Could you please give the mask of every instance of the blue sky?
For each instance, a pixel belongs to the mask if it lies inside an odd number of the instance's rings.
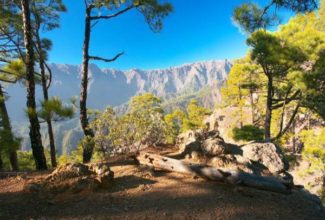
[[[247,48],[245,43],[246,37],[240,33],[236,27],[232,24],[231,16],[234,8],[244,2],[243,0],[170,0],[174,7],[174,11],[170,16],[165,19],[163,30],[159,33],[153,33],[145,22],[143,16],[135,10],[109,21],[102,21],[93,29],[90,50],[92,55],[96,55],[109,58],[121,51],[125,51],[125,55],[113,63],[94,62],[103,68],[114,68],[123,70],[133,68],[149,69],[160,68],[167,68],[171,66],[180,65],[184,63],[217,59],[233,59],[241,57],[246,54]],[[61,28],[45,34],[49,38],[53,40],[53,48],[50,54],[49,61],[57,63],[80,64],[82,59],[82,49],[84,26],[84,8],[83,1],[79,0],[64,0],[69,12],[61,15]]]

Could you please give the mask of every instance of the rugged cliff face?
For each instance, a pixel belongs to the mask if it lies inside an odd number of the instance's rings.
[[[216,61],[199,62],[165,69],[145,70],[133,69],[126,71],[107,69],[100,69],[95,64],[90,65],[90,77],[88,103],[88,108],[98,109],[102,110],[108,106],[114,106],[120,111],[126,110],[125,104],[134,96],[146,92],[150,92],[162,98],[164,102],[164,107],[168,110],[177,107],[184,107],[190,99],[196,98],[203,106],[212,108],[215,104],[221,100],[220,92],[220,88],[226,79],[231,67],[231,62],[224,60]],[[53,74],[52,85],[49,92],[51,96],[58,96],[67,101],[72,97],[78,97],[80,86],[79,87],[81,66],[62,64],[50,64]],[[26,120],[24,112],[25,106],[25,90],[22,85],[15,85],[6,89],[9,95],[8,106],[11,118],[13,122],[16,133],[24,138],[23,143],[23,149],[29,149],[28,132],[25,123]],[[78,126],[78,120],[74,119],[70,121],[55,125],[58,153],[69,152],[76,144],[81,136]],[[42,94],[40,88],[37,89],[37,100],[42,100]],[[46,143],[46,134],[44,134],[45,142]]]

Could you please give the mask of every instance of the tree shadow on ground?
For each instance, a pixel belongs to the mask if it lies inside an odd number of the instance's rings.
[[[305,197],[302,193],[294,192],[290,195],[286,195],[240,187],[234,187],[224,184],[220,184],[173,173],[159,173],[159,175],[153,177],[147,178],[130,175],[121,176],[117,176],[114,184],[111,189],[83,195],[72,195],[80,199],[72,199],[60,202],[51,203],[46,196],[39,194],[30,194],[18,192],[14,193],[6,193],[0,194],[0,219],[105,219],[208,219],[325,219],[325,213],[323,209],[317,206],[315,202]],[[151,186],[147,188],[140,188],[142,184]]]

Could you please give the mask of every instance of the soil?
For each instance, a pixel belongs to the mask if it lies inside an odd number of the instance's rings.
[[[290,195],[280,194],[242,187],[234,187],[176,173],[156,172],[134,164],[130,161],[126,161],[122,164],[113,164],[110,168],[114,171],[115,180],[111,188],[94,192],[70,193],[55,194],[48,192],[27,193],[23,190],[26,182],[43,179],[51,172],[34,172],[0,179],[0,219],[100,219],[229,219],[325,219],[325,209],[297,189]]]

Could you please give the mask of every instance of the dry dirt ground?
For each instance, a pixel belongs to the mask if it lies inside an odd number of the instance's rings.
[[[44,178],[49,172],[38,172],[30,173],[22,177],[20,176],[0,179],[0,219],[10,220],[15,219],[296,219],[325,219],[324,209],[311,200],[305,197],[302,193],[294,192],[289,195],[285,195],[240,187],[234,187],[207,181],[190,176],[186,176],[176,173],[154,172],[136,165],[124,164],[111,167],[115,174],[115,181],[110,189],[93,192],[86,192],[75,194],[61,194],[55,195],[48,193],[26,193],[22,191],[25,181],[32,178]]]

